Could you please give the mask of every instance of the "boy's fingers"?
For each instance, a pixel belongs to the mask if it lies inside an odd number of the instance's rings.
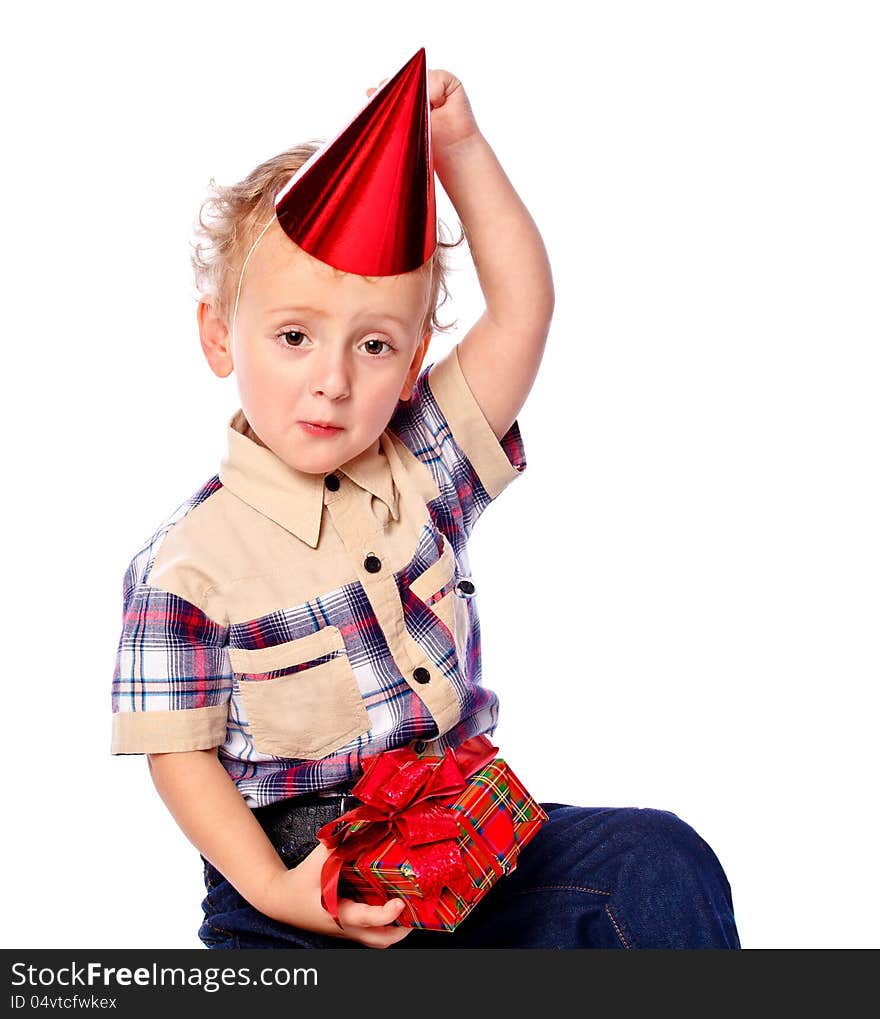
[[[365,941],[370,947],[385,948],[402,940],[411,933],[411,928],[403,927],[389,927],[381,929],[376,929],[365,937]]]
[[[393,899],[381,906],[368,906],[364,907],[369,911],[363,922],[363,926],[372,926],[379,927],[389,925],[398,917],[402,910],[403,906],[403,902],[398,899]]]
[[[339,915],[341,920],[350,926],[371,927],[386,926],[398,917],[403,907],[403,902],[399,899],[394,899],[380,906],[374,906],[349,900],[341,901],[339,905]]]

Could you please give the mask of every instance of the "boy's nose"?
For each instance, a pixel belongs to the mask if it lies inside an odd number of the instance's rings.
[[[328,357],[316,363],[311,385],[313,395],[321,395],[331,399],[339,399],[349,395],[350,383],[347,369],[342,359],[338,357]]]

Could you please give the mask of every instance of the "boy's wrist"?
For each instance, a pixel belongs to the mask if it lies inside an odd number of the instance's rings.
[[[435,169],[442,182],[444,174],[462,162],[468,160],[490,148],[487,139],[477,127],[473,133],[441,149],[437,149],[434,154],[434,163]]]

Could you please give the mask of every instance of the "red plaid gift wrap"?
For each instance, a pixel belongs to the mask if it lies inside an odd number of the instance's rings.
[[[322,904],[338,922],[338,894],[377,906],[397,896],[406,904],[395,925],[452,932],[497,881],[516,868],[519,853],[548,818],[486,737],[478,735],[440,757],[419,755],[408,746],[373,757],[352,793],[364,803],[324,826],[317,836],[331,851],[322,873]]]

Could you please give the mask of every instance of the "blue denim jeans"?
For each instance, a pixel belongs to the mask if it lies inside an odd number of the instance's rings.
[[[647,808],[589,808],[544,802],[549,819],[521,853],[516,870],[499,881],[452,933],[415,929],[389,949],[456,948],[609,948],[648,949],[739,948],[730,887],[716,854],[696,831],[672,812]],[[351,949],[365,948],[357,942],[301,930],[271,919],[252,907],[211,864],[203,859],[207,894],[202,904],[205,917],[198,936],[208,948],[306,948]],[[301,861],[317,845],[316,830],[341,812],[338,800],[297,808],[293,827],[277,837],[267,832],[289,869]]]

